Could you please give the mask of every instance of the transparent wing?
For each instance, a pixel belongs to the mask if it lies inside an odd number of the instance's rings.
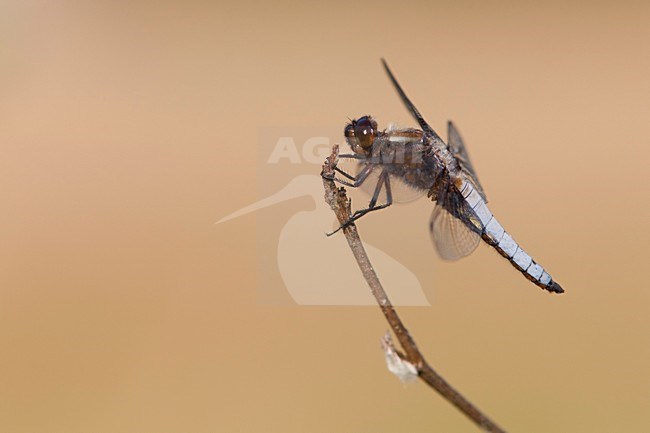
[[[475,250],[480,242],[483,227],[475,212],[464,198],[455,188],[453,180],[447,173],[443,173],[438,179],[431,192],[431,196],[436,202],[430,221],[430,230],[433,243],[442,259],[449,260],[456,260],[466,256]]]
[[[448,125],[448,144],[450,149],[459,162],[461,169],[471,182],[485,201],[487,202],[487,198],[475,172],[468,153],[461,136],[453,123],[449,120]]]
[[[454,216],[440,204],[436,204],[430,218],[430,232],[434,246],[442,259],[451,261],[457,260],[470,254],[477,248],[481,238],[479,233],[470,229],[462,220]]]
[[[412,187],[400,178],[392,175],[389,178],[392,194],[393,202],[398,203],[406,203],[411,202],[420,198],[426,194],[426,190],[419,190]],[[366,165],[363,160],[347,159],[340,159],[338,166],[339,168],[352,176],[356,178]],[[381,167],[376,167],[367,177],[363,183],[358,187],[370,196],[372,196],[382,171]],[[382,203],[386,202],[386,191],[383,187],[378,199],[378,203]]]
[[[448,143],[451,150],[458,159],[462,170],[477,189],[484,200],[487,201],[484,191],[479,182],[462,139],[453,124],[449,121],[448,128]],[[419,111],[407,96],[398,82],[384,59],[382,59],[382,63],[388,76],[406,107],[428,137],[435,143],[445,145],[440,137],[433,129],[423,118]]]

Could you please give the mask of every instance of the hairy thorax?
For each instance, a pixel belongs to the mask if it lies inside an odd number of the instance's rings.
[[[450,177],[453,182],[458,175],[457,162],[445,145],[436,145],[425,141],[422,131],[415,129],[397,129],[387,131],[376,138],[372,150],[368,156],[368,162],[379,165],[393,176],[402,180],[408,185],[416,189],[429,191],[442,176]]]

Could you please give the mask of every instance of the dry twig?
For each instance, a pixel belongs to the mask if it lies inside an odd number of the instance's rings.
[[[419,378],[440,394],[444,398],[455,406],[483,430],[489,432],[505,432],[442,378],[426,361],[389,300],[368,258],[354,223],[344,228],[343,232],[362,273],[391,328],[404,352],[403,359],[416,367]],[[334,181],[334,168],[338,162],[338,145],[334,145],[331,155],[326,159],[321,173],[325,191],[325,200],[335,213],[340,224],[346,222],[351,214],[351,202],[348,198],[344,188],[337,188]]]

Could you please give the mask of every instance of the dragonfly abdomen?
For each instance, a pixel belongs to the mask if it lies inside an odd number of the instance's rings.
[[[474,210],[475,218],[473,224],[480,229],[482,238],[485,242],[493,247],[528,279],[540,287],[550,292],[559,293],[565,292],[558,283],[554,282],[549,273],[540,265],[536,263],[505,230],[490,211],[485,201],[476,189],[470,182],[464,181],[461,193],[467,202]]]
[[[565,292],[560,285],[554,281],[546,270],[532,259],[525,251],[502,227],[493,215],[483,231],[482,238],[485,242],[492,246],[528,279],[540,287],[550,292],[559,293]]]

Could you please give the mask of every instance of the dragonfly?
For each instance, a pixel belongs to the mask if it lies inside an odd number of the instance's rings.
[[[400,201],[397,186],[420,196],[425,194],[435,202],[429,223],[430,232],[434,246],[441,258],[447,260],[456,260],[471,254],[482,240],[504,257],[529,280],[541,288],[552,293],[564,293],[563,288],[553,280],[549,273],[526,252],[501,225],[487,206],[487,197],[479,181],[462,138],[454,124],[448,121],[447,144],[425,120],[403,90],[384,59],[382,60],[383,67],[405,106],[419,125],[420,129],[391,127],[380,131],[376,121],[370,114],[353,120],[345,125],[344,134],[346,141],[353,153],[338,155],[343,160],[351,161],[353,169],[335,167],[337,174],[334,181],[353,188],[361,187],[372,194],[368,206],[353,213],[335,232],[350,225],[368,213],[389,207],[396,201]]]

